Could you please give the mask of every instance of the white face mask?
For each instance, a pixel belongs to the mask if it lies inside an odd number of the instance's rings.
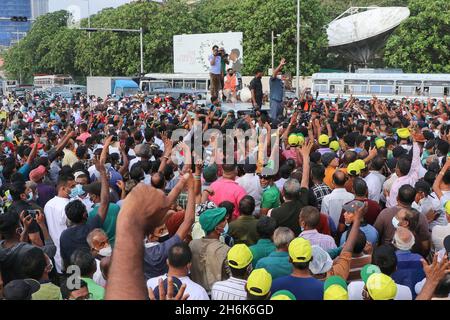
[[[392,225],[395,226],[393,227],[397,229],[399,225],[400,221],[398,220],[396,216],[395,215],[392,219]]]
[[[99,250],[99,255],[100,255],[104,257],[110,257],[112,253],[112,247],[110,246],[106,246],[108,247],[105,247]]]

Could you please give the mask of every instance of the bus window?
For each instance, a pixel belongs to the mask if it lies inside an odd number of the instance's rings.
[[[207,91],[206,80],[197,80],[196,83],[196,88],[194,89],[199,90],[205,90],[206,92],[206,89]]]
[[[386,94],[393,94],[395,89],[393,86],[381,86],[381,93]]]
[[[174,80],[173,83],[173,88],[175,88],[182,89],[183,87],[183,80]]]
[[[436,87],[431,87],[429,88],[430,92],[429,90],[430,95],[437,96],[442,96],[444,92],[444,88],[443,87],[439,87],[435,86]]]
[[[195,80],[186,80],[184,84],[184,89],[194,89],[195,87]]]

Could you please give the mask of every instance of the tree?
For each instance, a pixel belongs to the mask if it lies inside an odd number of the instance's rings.
[[[252,75],[256,68],[268,69],[271,65],[271,30],[281,35],[275,42],[275,58],[278,62],[284,56],[287,60],[286,71],[295,74],[296,62],[296,8],[297,0],[204,0],[197,5],[195,11],[198,20],[202,21],[202,32],[214,32],[243,31],[244,66],[243,74]],[[300,43],[301,51],[300,70],[302,75],[309,75],[318,70],[327,45],[326,33],[324,29],[325,17],[323,8],[318,0],[301,0],[301,30]]]
[[[51,72],[56,69],[64,71],[64,66],[58,65],[54,61],[53,65],[49,65],[47,60],[43,58],[54,50],[59,50],[60,42],[54,41],[60,31],[64,30],[69,16],[68,11],[57,11],[46,15],[40,16],[33,24],[31,29],[25,37],[16,45],[8,50],[5,55],[5,69],[8,76],[17,79],[21,76],[26,81],[30,82],[34,73],[44,73]],[[60,59],[59,61],[66,65],[71,63],[70,60],[66,61]],[[55,53],[51,56],[55,57]]]
[[[386,46],[384,60],[388,66],[401,68],[406,72],[431,73],[450,73],[450,3],[446,0],[435,0],[431,1],[421,0],[410,0],[409,7],[411,11],[411,17],[399,27],[389,39]]]

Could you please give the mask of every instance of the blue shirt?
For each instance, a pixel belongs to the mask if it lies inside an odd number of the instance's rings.
[[[270,86],[270,100],[275,100],[273,101],[281,102],[283,101],[284,91],[284,85],[282,80],[277,78],[271,77],[269,82]]]
[[[410,252],[412,251],[396,250],[397,262],[397,269],[392,275],[392,279],[398,284],[407,286],[410,288],[413,295],[414,300],[416,296],[415,285],[423,279],[425,275],[421,261],[422,257],[421,255]]]
[[[28,180],[30,171],[31,171],[31,168],[29,164],[27,163],[26,163],[17,171],[27,180]]]
[[[280,290],[287,290],[294,294],[297,300],[323,300],[324,289],[323,288],[324,283],[312,277],[304,278],[294,277],[290,275],[288,276],[281,277],[273,281],[271,291],[273,293]]]
[[[215,58],[215,63],[214,65],[210,65],[210,73],[217,75],[221,75],[222,72],[221,67],[221,57],[219,56],[214,56],[212,53],[207,60],[211,63]]]
[[[278,252],[277,251],[270,253],[267,257],[260,259],[256,266],[256,269],[263,268],[272,275],[272,280],[274,280],[281,277],[290,275],[293,270],[293,266],[289,261],[289,257],[288,252]]]
[[[379,235],[378,236],[378,232],[372,225],[366,224],[368,225],[360,226],[360,230],[365,234],[367,241],[369,241],[374,247],[377,246]],[[348,231],[345,231],[342,235],[340,241],[340,246],[343,246],[346,240]]]
[[[154,243],[154,245],[144,250],[144,273],[146,280],[162,275],[168,272],[167,262],[169,249],[174,245],[183,242],[178,235],[174,235],[169,239],[161,243]]]

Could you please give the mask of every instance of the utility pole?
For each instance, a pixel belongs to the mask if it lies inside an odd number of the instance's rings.
[[[144,73],[144,57],[143,36],[143,29],[142,27],[139,29],[124,29],[104,28],[79,28],[79,30],[83,30],[89,32],[106,31],[122,33],[139,33],[140,35],[140,69],[141,77]]]
[[[300,0],[297,0],[297,44],[296,73],[296,79],[297,77],[296,86],[296,94],[297,98],[299,98],[299,94],[300,70]]]
[[[271,43],[272,59],[271,63],[272,71],[272,75],[274,71],[274,39],[278,38],[279,36],[280,38],[280,34],[274,35],[274,31],[272,31],[271,34]]]

